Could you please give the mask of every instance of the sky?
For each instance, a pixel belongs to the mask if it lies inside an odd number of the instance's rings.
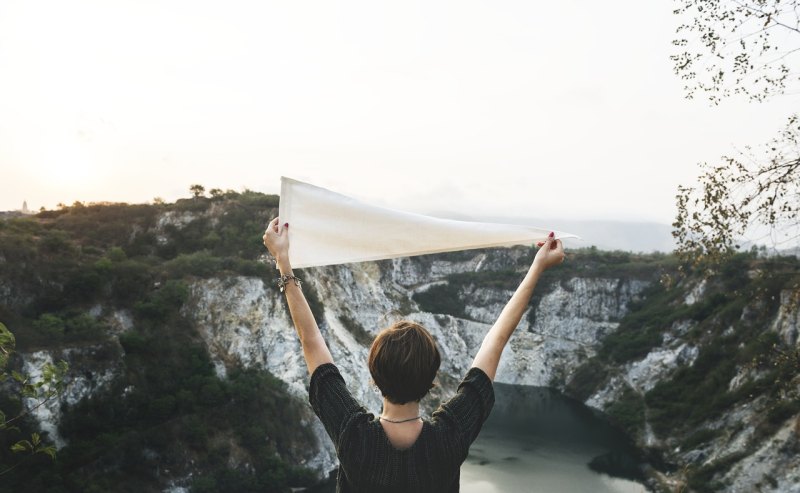
[[[79,201],[151,202],[156,196],[170,201],[190,195],[189,185],[277,193],[282,174],[382,205],[423,213],[595,220],[672,222],[674,214],[677,185],[694,183],[700,162],[712,162],[745,146],[765,143],[782,127],[799,97],[788,96],[757,105],[731,99],[717,108],[702,100],[687,101],[669,59],[677,19],[672,2],[563,0],[558,2],[504,1],[310,1],[28,0],[0,1],[0,210],[20,209],[24,199],[32,209]]]

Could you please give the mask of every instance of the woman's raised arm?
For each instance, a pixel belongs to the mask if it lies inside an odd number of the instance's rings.
[[[294,277],[288,255],[289,242],[288,237],[288,223],[284,224],[283,230],[279,229],[279,219],[277,218],[271,221],[263,237],[264,244],[276,260],[277,266],[284,281],[284,289],[290,313],[301,343],[309,374],[313,374],[314,370],[320,365],[333,362],[330,352],[323,338],[299,284]]]
[[[539,245],[541,247],[537,253],[528,272],[492,327],[486,335],[472,365],[484,371],[490,379],[494,380],[497,369],[503,349],[517,326],[529,302],[535,287],[542,272],[552,266],[561,263],[564,259],[564,254],[562,242],[554,239],[554,234],[551,232],[547,240]]]

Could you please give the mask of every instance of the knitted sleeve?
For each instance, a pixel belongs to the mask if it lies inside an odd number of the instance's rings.
[[[337,367],[332,363],[325,363],[316,368],[311,377],[309,388],[309,401],[314,411],[319,418],[338,451],[340,447],[341,438],[347,424],[354,415],[361,412],[365,412],[364,408],[351,396]]]
[[[455,422],[460,437],[467,448],[476,439],[494,404],[494,392],[491,379],[479,368],[473,367],[468,372],[460,384],[454,397],[442,404],[436,413],[444,413]]]

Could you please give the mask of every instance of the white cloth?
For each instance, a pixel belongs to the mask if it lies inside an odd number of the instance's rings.
[[[489,247],[528,244],[545,240],[551,230],[527,226],[450,220],[374,206],[323,188],[288,178],[282,177],[279,213],[280,225],[289,223],[289,258],[295,268],[329,265]],[[574,235],[556,232],[556,238],[578,238]]]

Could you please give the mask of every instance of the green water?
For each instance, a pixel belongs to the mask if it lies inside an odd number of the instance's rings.
[[[615,478],[592,471],[587,464],[596,456],[612,453],[623,463],[632,464],[636,462],[635,455],[625,437],[581,403],[566,398],[546,388],[495,384],[496,404],[480,435],[470,448],[470,455],[461,470],[461,491],[466,493],[531,492],[641,493],[647,491],[642,484],[630,480]]]

